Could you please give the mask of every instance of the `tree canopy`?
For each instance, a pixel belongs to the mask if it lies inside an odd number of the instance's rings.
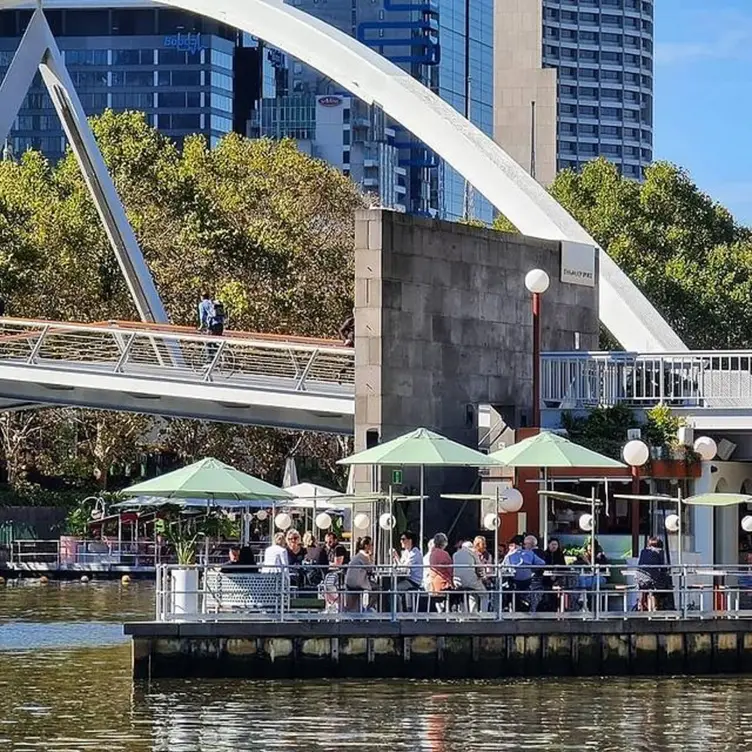
[[[173,324],[196,324],[196,306],[204,289],[223,300],[232,329],[334,337],[352,308],[353,284],[354,210],[365,203],[354,184],[333,167],[300,152],[293,141],[249,140],[231,133],[211,150],[202,136],[187,137],[182,149],[147,124],[143,114],[107,112],[91,121],[95,135]],[[72,152],[53,165],[38,152],[28,151],[17,161],[0,161],[0,291],[8,315],[82,321],[136,318],[136,312]],[[42,410],[0,417],[1,447],[8,481],[22,489],[41,475],[64,475],[73,483],[95,480],[103,488],[114,467],[121,470],[152,447],[186,460],[209,453],[271,477],[281,473],[284,458],[291,450],[316,451],[331,468],[343,449],[337,440],[308,437],[301,445],[295,435],[271,430],[151,419],[145,416],[78,410]]]
[[[630,277],[691,349],[747,347],[752,341],[752,237],[749,229],[738,224],[727,210],[698,189],[684,170],[665,162],[657,162],[647,168],[644,181],[640,182],[622,177],[615,165],[601,158],[586,165],[579,174],[569,169],[560,173],[550,188],[551,193],[588,231]],[[513,229],[502,216],[495,224],[499,230]]]

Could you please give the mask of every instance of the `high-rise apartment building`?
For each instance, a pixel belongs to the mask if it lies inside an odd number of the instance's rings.
[[[615,163],[626,177],[641,178],[644,167],[652,161],[653,122],[653,0],[498,0],[495,12],[495,139],[542,183],[549,184],[560,169],[577,168],[600,155]]]

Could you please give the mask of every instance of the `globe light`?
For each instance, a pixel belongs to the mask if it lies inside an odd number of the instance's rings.
[[[277,528],[281,530],[287,530],[291,526],[292,522],[290,515],[284,512],[280,512],[282,513],[277,514],[274,521]]]
[[[495,513],[491,512],[492,513],[487,513],[484,517],[483,524],[484,528],[488,530],[495,530],[498,526],[499,522],[499,518]]]
[[[712,438],[705,436],[700,436],[694,443],[694,451],[705,461],[710,461],[714,459],[717,453],[717,444]]]
[[[676,514],[670,514],[665,519],[665,526],[666,530],[670,533],[676,533],[679,531],[680,523],[680,517]]]
[[[586,532],[591,532],[593,529],[593,516],[590,514],[584,514],[580,516],[578,523],[580,528],[580,529]]]
[[[354,516],[353,521],[353,525],[355,529],[362,530],[367,529],[370,525],[370,519],[367,514],[359,513]]]
[[[322,512],[316,516],[315,521],[317,528],[321,530],[325,530],[330,528],[332,524],[332,520],[330,515],[326,512]]]
[[[515,513],[521,511],[523,504],[523,497],[521,493],[518,489],[512,487],[503,491],[503,498],[501,499],[500,506],[502,512],[509,513]]]
[[[741,522],[741,526],[744,531],[749,533],[752,532],[752,516],[747,515],[743,518]]]
[[[649,458],[649,448],[642,440],[631,440],[623,447],[622,454],[625,462],[632,467],[639,467],[645,464]]]
[[[264,521],[268,518],[268,514],[267,511],[262,509],[262,510],[257,511],[255,516],[258,520],[263,522]]]
[[[392,530],[396,524],[396,520],[394,516],[388,513],[382,513],[379,518],[379,525],[381,529],[386,530]]]
[[[525,279],[525,285],[528,291],[535,294],[541,294],[546,292],[549,287],[550,281],[549,275],[543,269],[533,269],[526,274]]]

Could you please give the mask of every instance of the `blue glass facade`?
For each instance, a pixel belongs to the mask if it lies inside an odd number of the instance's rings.
[[[118,111],[136,110],[145,112],[149,122],[180,143],[187,134],[202,133],[213,143],[232,129],[235,92],[234,55],[238,42],[236,29],[188,13],[165,9],[65,9],[45,12],[87,115],[96,115],[108,108]],[[38,73],[11,132],[10,145],[17,156],[30,147],[39,148],[53,161],[64,154],[66,141],[55,110]],[[9,10],[0,12],[0,77],[4,76],[31,15],[30,11]]]
[[[652,161],[653,123],[653,0],[543,0],[543,59],[545,67],[555,67],[558,72],[558,126],[557,139],[558,169],[577,168],[598,156],[603,156],[618,165],[625,177],[640,178],[645,167]]]
[[[440,35],[439,95],[489,136],[493,137],[493,0],[441,0]],[[490,222],[493,218],[493,209],[487,200],[471,188],[457,172],[447,165],[442,165],[441,192],[441,216],[450,219],[458,219],[466,216]]]
[[[413,3],[394,0],[288,0],[294,5],[352,35],[402,68],[449,103],[490,136],[493,132],[493,0],[419,0]],[[406,171],[406,207],[409,212],[453,219],[470,216],[490,221],[493,215],[491,207],[483,197],[466,188],[464,180],[430,150],[395,123],[395,145],[399,148],[400,164]],[[326,92],[330,82],[313,71],[296,71],[293,65],[292,91]]]

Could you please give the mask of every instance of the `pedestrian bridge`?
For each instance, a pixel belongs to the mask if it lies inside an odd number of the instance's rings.
[[[188,328],[130,322],[112,322],[89,324],[13,319],[1,319],[0,334],[0,407],[11,410],[38,404],[100,408],[289,428],[352,433],[354,410],[354,351],[328,340],[256,334],[230,333],[221,338],[203,336]]]
[[[184,327],[118,321],[89,324],[3,318],[0,327],[0,410],[19,409],[36,405],[77,406],[347,434],[353,433],[354,405],[354,350],[331,340],[229,331],[223,338],[208,337]],[[702,430],[752,430],[752,351],[704,351],[655,354],[565,352],[542,355],[541,394],[545,425],[557,426],[561,412],[625,403],[640,411],[663,401]],[[480,427],[490,428],[490,410],[479,410]]]

